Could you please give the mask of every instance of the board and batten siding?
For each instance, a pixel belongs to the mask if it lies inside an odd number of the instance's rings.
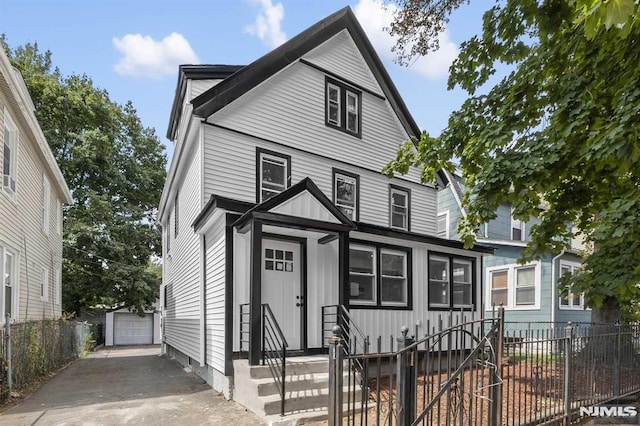
[[[324,244],[319,244],[317,239],[307,239],[307,292],[305,302],[307,309],[307,343],[309,348],[322,348],[322,330],[320,324],[322,316],[322,306],[338,304],[339,297],[338,274],[338,257],[339,249],[337,240]]]
[[[265,142],[223,129],[204,125],[204,200],[208,200],[213,194],[250,202],[256,202],[256,148],[261,148],[291,156],[291,179],[294,184],[307,177],[311,178],[318,187],[328,198],[332,200],[332,169],[335,168],[360,175],[360,221],[381,226],[389,226],[389,184],[393,184],[409,189],[411,193],[411,231],[434,235],[437,200],[437,194],[434,188],[417,183],[396,178],[390,179],[373,170],[356,167],[306,152]]]
[[[175,237],[174,222],[175,207],[173,203],[175,193],[171,195],[172,211],[169,222],[165,224],[171,238],[171,247],[169,253],[171,257],[165,270],[169,269],[165,282],[170,284],[170,299],[167,305],[164,329],[166,342],[183,353],[196,360],[200,360],[201,326],[201,297],[200,280],[201,276],[200,253],[200,237],[195,233],[191,225],[201,210],[201,154],[199,148],[190,151],[190,156],[184,159],[186,166],[184,178],[177,180],[174,187],[178,195],[179,232]]]
[[[351,306],[350,312],[355,322],[365,335],[370,337],[372,351],[377,351],[377,337],[382,335],[382,350],[387,352],[390,348],[390,336],[394,336],[394,345],[396,345],[395,339],[401,335],[401,328],[405,326],[409,327],[409,335],[414,335],[417,326],[418,336],[423,336],[430,332],[430,328],[436,326],[441,319],[446,327],[449,320],[449,311],[429,310],[428,299],[428,255],[430,251],[475,258],[475,276],[476,280],[475,295],[476,304],[474,311],[464,311],[464,319],[468,321],[481,318],[482,284],[482,270],[480,254],[460,249],[451,249],[433,245],[365,234],[356,231],[351,233],[351,237],[360,241],[368,241],[407,247],[412,249],[412,288],[413,310],[373,309],[359,309],[355,306]],[[452,321],[461,320],[459,311],[454,311]]]
[[[18,295],[13,317],[18,321],[57,317],[61,314],[60,274],[55,272],[61,268],[62,256],[62,236],[57,223],[62,214],[62,207],[59,200],[64,196],[55,190],[54,177],[46,165],[36,147],[36,142],[30,138],[31,132],[13,101],[9,103],[0,90],[0,129],[4,129],[4,113],[10,114],[18,133],[17,152],[16,187],[15,198],[9,197],[0,186],[0,227],[0,247],[7,248],[17,256],[18,266],[16,287],[13,292]],[[43,180],[44,176],[49,180],[48,233],[43,232]],[[47,285],[45,298],[41,297],[42,269],[46,269]],[[0,145],[5,132],[0,131]],[[0,151],[0,165],[2,162],[4,153]]]
[[[225,232],[225,215],[222,215],[219,219],[205,235],[206,247],[205,267],[206,321],[206,363],[222,373],[225,369],[225,274],[226,266],[225,249],[226,245]]]

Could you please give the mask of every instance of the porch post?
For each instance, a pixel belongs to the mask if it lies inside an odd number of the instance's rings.
[[[338,271],[339,275],[338,279],[339,295],[338,303],[348,309],[349,307],[349,298],[350,294],[349,285],[349,234],[346,232],[339,232],[339,251],[338,255],[339,259],[339,264]]]
[[[253,220],[251,224],[250,282],[250,311],[249,356],[249,365],[259,365],[261,356],[262,346],[261,333],[262,335],[261,325],[262,321],[261,314],[261,296],[262,244],[262,222],[258,220]]]

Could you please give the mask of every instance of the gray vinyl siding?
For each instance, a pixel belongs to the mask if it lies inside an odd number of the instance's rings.
[[[217,79],[203,79],[199,80],[189,80],[191,87],[191,93],[190,100],[191,100],[198,96],[217,84],[223,80]]]
[[[167,307],[164,332],[166,342],[190,357],[199,360],[201,338],[200,333],[201,309],[200,274],[200,242],[199,237],[190,226],[201,209],[200,174],[201,157],[199,149],[194,149],[190,158],[185,158],[185,175],[181,180],[177,180],[174,187],[178,194],[179,233],[176,238],[174,228],[174,210],[173,201],[176,193],[171,194],[171,214],[168,221],[165,225],[172,238],[170,251],[171,259],[165,270],[169,273],[165,278],[165,283],[170,285],[170,299]]]
[[[382,94],[378,84],[370,69],[346,29],[345,29],[303,56],[307,60],[323,68],[339,75],[349,81],[356,82],[363,87],[377,93]]]
[[[5,107],[18,130],[16,182],[16,194],[14,199],[9,197],[0,186],[0,249],[7,248],[17,256],[18,265],[17,282],[14,291],[17,295],[17,309],[13,317],[18,321],[56,317],[61,314],[60,295],[61,285],[55,282],[56,270],[60,270],[62,261],[62,235],[58,231],[56,221],[62,214],[60,200],[64,195],[58,192],[54,176],[42,159],[36,141],[32,139],[32,134],[14,100],[8,101],[3,88],[0,92],[0,147],[4,137],[4,119]],[[49,181],[49,229],[48,234],[43,233],[43,173]],[[43,267],[48,270],[47,294],[44,301],[41,297],[41,276]],[[3,164],[3,150],[0,148],[0,165]]]
[[[398,146],[409,139],[388,102],[366,92],[362,92],[362,139],[325,125],[325,74],[300,62],[296,62],[253,89],[223,109],[207,119],[207,121],[291,147],[330,157],[342,162],[379,171],[395,157]],[[405,178],[414,182],[420,182],[419,169],[412,169]]]
[[[332,168],[336,168],[360,175],[360,221],[381,226],[389,226],[389,183],[409,189],[411,193],[411,231],[435,235],[435,223],[437,196],[435,188],[395,178],[391,180],[379,173],[340,163],[305,152],[272,144],[212,126],[204,126],[204,201],[213,194],[250,202],[256,202],[256,148],[260,147],[285,155],[291,156],[291,179],[293,185],[306,177],[310,177],[329,199],[332,199]]]
[[[224,372],[225,360],[225,272],[226,268],[225,247],[225,216],[224,214],[206,235],[206,253],[205,264],[206,276],[205,280],[206,304],[206,345],[207,363],[220,372]]]

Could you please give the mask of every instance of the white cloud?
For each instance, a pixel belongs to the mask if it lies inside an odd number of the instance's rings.
[[[275,48],[284,43],[287,39],[286,35],[282,30],[280,24],[284,17],[284,8],[281,2],[273,5],[271,0],[253,0],[253,3],[261,7],[261,10],[256,19],[253,25],[246,26],[244,30],[249,34],[256,36],[271,48]]]
[[[354,11],[359,21],[378,53],[382,58],[390,61],[394,59],[394,55],[391,50],[395,43],[395,39],[383,29],[389,26],[393,19],[394,12],[398,8],[393,4],[387,4],[386,10],[380,0],[359,0]],[[440,79],[447,76],[449,67],[458,54],[458,49],[455,43],[450,40],[446,29],[439,37],[440,49],[423,57],[419,57],[409,66],[409,70],[419,73],[430,79]]]
[[[113,69],[122,76],[155,79],[159,79],[166,75],[175,75],[180,64],[195,64],[200,62],[197,56],[184,36],[175,32],[157,42],[150,36],[144,36],[140,34],[127,34],[121,38],[114,37],[112,41],[114,46],[123,56]]]

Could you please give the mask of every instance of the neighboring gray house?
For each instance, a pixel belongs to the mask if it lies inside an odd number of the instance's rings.
[[[70,192],[35,116],[35,109],[21,75],[10,63],[3,49],[0,49],[0,178],[0,309],[0,323],[4,323],[7,313],[13,321],[58,317],[61,313],[62,220],[62,204],[72,202]]]
[[[591,318],[591,311],[584,308],[584,297],[580,294],[573,294],[568,297],[560,297],[558,291],[558,279],[565,274],[572,274],[581,264],[581,258],[578,253],[584,248],[577,239],[572,242],[572,249],[558,253],[550,253],[540,260],[522,265],[517,262],[529,239],[530,227],[538,220],[534,218],[526,223],[513,218],[510,206],[505,204],[498,209],[496,218],[481,227],[477,240],[479,244],[495,248],[494,255],[483,258],[484,307],[487,314],[496,306],[502,304],[505,308],[505,317],[507,321],[535,321],[556,323],[575,322],[589,322]],[[446,185],[438,191],[438,235],[444,238],[458,239],[457,227],[458,221],[465,213],[461,202],[464,192],[464,185],[459,175],[455,174],[445,173]]]
[[[420,132],[350,8],[343,8],[249,65],[181,65],[167,137],[175,143],[175,151],[159,207],[158,220],[163,230],[162,338],[164,352],[186,364],[228,397],[234,397],[234,361],[240,350],[240,305],[248,304],[247,333],[248,364],[256,365],[261,357],[260,306],[268,303],[289,344],[288,357],[323,352],[322,309],[327,305],[344,305],[367,336],[383,336],[383,351],[388,349],[390,335],[397,336],[403,324],[426,334],[426,324],[450,309],[463,310],[468,319],[482,315],[481,256],[492,249],[464,250],[461,243],[436,237],[437,187],[421,184],[419,170],[413,169],[405,176],[388,179],[379,172],[395,155],[397,146]]]

